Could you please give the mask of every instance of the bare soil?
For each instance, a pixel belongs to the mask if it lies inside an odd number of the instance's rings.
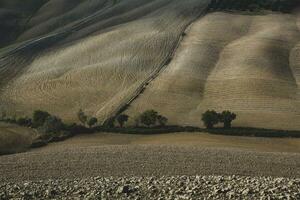
[[[153,135],[149,136],[141,135],[107,134],[97,134],[79,136],[63,142],[52,144],[44,148],[36,149],[26,153],[4,156],[0,156],[0,181],[9,181],[9,182],[29,180],[38,180],[62,178],[84,178],[98,176],[102,176],[107,177],[112,176],[116,177],[133,176],[162,176],[185,175],[232,175],[255,176],[292,177],[300,178],[300,164],[299,139],[281,139],[251,138],[224,136],[218,136],[205,134],[189,133],[181,133],[161,135]]]

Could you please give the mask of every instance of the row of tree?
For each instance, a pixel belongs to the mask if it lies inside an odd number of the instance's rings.
[[[208,129],[212,129],[212,128],[219,123],[223,123],[224,124],[224,128],[229,129],[227,128],[231,128],[232,121],[236,119],[237,115],[236,114],[229,111],[223,111],[222,113],[218,113],[214,110],[209,110],[202,114],[202,120],[204,124]]]
[[[45,111],[38,110],[34,111],[32,119],[28,117],[14,118],[9,118],[2,115],[2,120],[11,123],[15,123],[21,126],[31,127],[39,130],[44,133],[54,133],[59,132],[63,130],[68,130],[73,127],[77,128],[81,126],[91,128],[97,125],[98,121],[97,117],[90,117],[87,115],[80,109],[77,113],[78,120],[83,124],[81,125],[74,124],[66,125],[59,117],[52,115]],[[237,115],[229,111],[224,111],[220,113],[213,110],[209,110],[202,114],[202,120],[206,128],[210,129],[219,123],[223,123],[225,128],[231,128],[232,121],[236,119]],[[142,126],[151,127],[157,126],[160,127],[166,126],[168,119],[154,110],[147,110],[134,118],[135,126],[138,127]],[[121,114],[114,118],[112,127],[114,127],[117,122],[119,127],[123,128],[125,124],[129,120],[129,116],[125,114]]]
[[[152,126],[164,126],[167,124],[168,120],[167,118],[159,114],[157,111],[153,110],[146,110],[146,111],[134,118],[135,124],[136,127],[143,126],[151,127]],[[88,125],[90,128],[94,126],[98,122],[97,118],[93,117],[89,118],[88,117],[81,109],[77,114],[78,120],[84,125]],[[119,127],[123,128],[126,122],[128,122],[129,118],[131,118],[127,115],[125,114],[121,114],[112,119],[112,121],[110,127],[114,127],[116,122],[118,123]]]
[[[59,117],[52,115],[45,111],[37,110],[38,111],[34,111],[32,118],[26,117],[22,117],[18,118],[14,117],[7,117],[5,113],[4,115],[2,112],[1,121],[17,124],[21,126],[35,128],[44,133],[55,133],[60,131],[64,129],[65,125]]]

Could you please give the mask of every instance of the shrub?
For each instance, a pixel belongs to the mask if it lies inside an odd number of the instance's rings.
[[[28,127],[32,126],[32,119],[31,119],[27,117],[21,117],[20,119],[19,117],[16,123],[21,126],[25,126]]]
[[[158,113],[156,111],[152,110],[148,110],[146,111],[140,115],[140,122],[145,125],[148,126],[148,127],[156,124]]]
[[[43,126],[40,127],[40,130],[44,133],[57,133],[63,130],[65,126],[61,119],[55,116],[48,116],[45,121],[43,125]]]
[[[167,124],[168,120],[167,118],[161,115],[158,115],[157,118],[158,122],[160,126],[165,126]]]
[[[94,126],[98,121],[97,118],[93,117],[89,119],[87,123],[90,128]]]
[[[125,122],[127,122],[129,118],[129,116],[125,114],[120,114],[122,115],[117,116],[117,118],[116,118],[121,128],[122,127],[123,127]]]
[[[43,125],[48,117],[51,115],[47,112],[39,110],[35,111],[34,110],[33,117],[33,121],[32,119],[33,127],[37,128],[38,127],[43,126]]]
[[[231,128],[231,125],[232,121],[236,119],[236,114],[229,111],[224,111],[220,114],[219,115],[219,121],[223,123],[224,123],[224,128]]]
[[[168,120],[167,118],[161,115],[159,115],[157,111],[153,110],[148,110],[146,111],[140,115],[139,119],[138,123],[139,122],[149,127],[150,126],[156,125],[157,123],[161,126],[165,126]],[[137,121],[136,122],[137,124]]]
[[[214,125],[218,124],[219,120],[219,116],[217,112],[213,110],[210,110],[206,111],[206,112],[202,114],[202,120],[204,124],[206,127],[206,128],[210,129],[214,127]]]
[[[70,132],[71,135],[73,135],[85,133],[91,133],[94,131],[82,125],[79,125],[75,123],[74,123],[72,124],[65,125],[65,130],[69,132]]]
[[[77,114],[78,119],[84,126],[86,123],[88,118],[87,117],[83,111],[81,110],[83,109],[80,109]]]

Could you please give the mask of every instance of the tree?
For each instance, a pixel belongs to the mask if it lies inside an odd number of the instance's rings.
[[[157,118],[158,122],[160,126],[165,126],[167,124],[168,120],[167,118],[161,115],[158,115]]]
[[[83,109],[80,109],[77,114],[78,119],[84,126],[86,123],[88,118],[87,117],[83,111],[81,110]]]
[[[127,122],[129,118],[129,116],[125,114],[120,114],[122,115],[118,115],[117,118],[116,118],[121,128],[122,127],[123,127],[125,122]]]
[[[140,115],[140,122],[145,125],[149,127],[149,126],[154,125],[155,125],[157,121],[158,113],[156,111],[152,110],[148,110],[146,111]]]
[[[94,117],[93,117],[89,119],[87,123],[90,128],[95,125],[98,121],[98,119]]]
[[[33,121],[32,119],[33,127],[37,128],[38,127],[43,126],[43,125],[46,120],[50,115],[49,113],[44,111],[39,110],[35,111],[34,110],[33,117]]]
[[[237,116],[236,114],[229,111],[223,111],[219,116],[219,118],[220,122],[224,123],[224,128],[231,128],[231,124],[233,120],[235,120]]]
[[[43,126],[40,127],[40,130],[42,130],[42,132],[47,133],[57,133],[64,129],[64,124],[61,119],[55,116],[48,116],[45,121],[43,125]]]
[[[214,125],[216,125],[219,121],[219,116],[217,112],[213,110],[210,110],[206,111],[206,112],[202,114],[202,122],[203,120],[205,127],[206,125],[206,128],[210,129],[214,127]]]

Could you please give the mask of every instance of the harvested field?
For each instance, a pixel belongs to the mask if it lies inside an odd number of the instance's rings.
[[[248,137],[230,136],[214,135],[206,133],[183,133],[175,133],[148,135],[108,133],[101,133],[82,135],[76,136],[65,141],[57,143],[52,143],[42,149],[38,149],[38,151],[64,147],[84,147],[95,146],[118,145],[189,145],[202,147],[233,148],[262,152],[279,152],[300,153],[300,138],[264,138]]]
[[[291,140],[287,139],[262,139],[245,138],[216,136],[180,133],[174,134],[151,136],[112,134],[103,134],[79,136],[63,142],[52,144],[43,148],[35,149],[25,153],[3,156],[0,157],[0,180],[8,182],[27,180],[78,178],[84,178],[98,176],[102,176],[107,177],[112,176],[116,177],[129,176],[162,176],[185,175],[234,175],[257,176],[292,177],[300,177],[299,171],[300,159],[299,140],[295,139]]]
[[[132,105],[128,111],[129,115],[134,115],[141,110],[150,109],[157,109],[164,115],[168,117],[171,123],[175,124],[196,125],[201,124],[200,115],[208,109],[225,110],[232,110],[239,114],[234,126],[241,126],[282,129],[300,129],[299,72],[298,44],[300,40],[300,33],[297,25],[298,17],[291,15],[270,14],[261,16],[243,15],[228,13],[212,13],[194,22],[186,32],[186,36],[179,47],[173,60],[160,76],[149,85],[145,91]]]
[[[12,44],[10,48],[0,49],[0,83],[2,89],[0,95],[0,109],[12,115],[22,116],[31,114],[32,110],[43,109],[68,121],[76,121],[76,112],[81,108],[89,115],[97,116],[102,123],[129,103],[129,110],[125,111],[133,117],[147,109],[155,109],[169,119],[170,124],[198,126],[202,124],[200,120],[201,113],[207,109],[230,110],[239,114],[234,126],[294,130],[300,130],[299,69],[299,51],[300,33],[299,16],[297,12],[286,13],[267,11],[257,13],[229,12],[206,12],[211,0],[123,0],[115,4],[108,0],[73,1],[63,0],[51,0],[30,11],[31,15],[24,30]]]

